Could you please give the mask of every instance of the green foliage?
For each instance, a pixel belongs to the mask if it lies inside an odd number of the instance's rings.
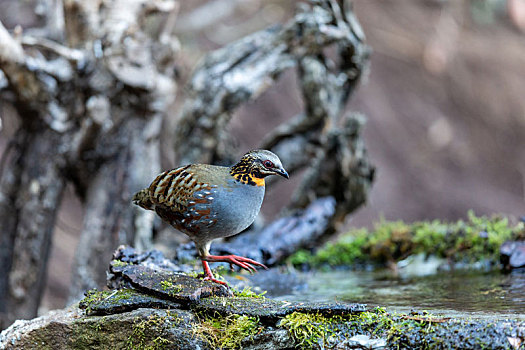
[[[194,335],[203,338],[209,345],[213,349],[241,349],[241,343],[244,339],[253,337],[263,329],[259,324],[259,320],[255,317],[236,315],[232,315],[225,317],[220,316],[216,317],[202,316],[199,323],[195,324],[193,328]]]
[[[317,267],[351,265],[358,263],[368,263],[385,264],[402,260],[413,254],[423,253],[449,259],[453,261],[472,262],[486,259],[494,263],[499,262],[499,249],[502,243],[510,239],[514,239],[525,231],[523,222],[511,228],[507,218],[497,217],[488,218],[484,216],[478,217],[470,210],[468,216],[468,221],[461,220],[454,223],[447,223],[436,220],[407,224],[401,221],[388,222],[383,220],[375,225],[374,230],[361,229],[353,230],[342,236],[335,242],[330,242],[313,254],[304,250],[299,251],[290,257],[289,262],[297,266],[305,264]]]

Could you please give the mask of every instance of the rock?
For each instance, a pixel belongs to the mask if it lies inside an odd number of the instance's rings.
[[[111,263],[112,269],[119,272],[119,265],[121,267],[132,264],[135,265],[142,265],[147,267],[161,269],[174,272],[189,272],[187,267],[175,264],[173,261],[164,257],[163,253],[157,250],[153,250],[142,253],[138,253],[133,247],[122,245],[113,253],[113,260]],[[115,263],[119,261],[125,264],[122,264]]]
[[[342,343],[340,349],[386,349],[387,343],[386,339],[374,339],[366,335],[361,334],[352,337],[346,341]]]
[[[265,324],[274,324],[280,319],[294,312],[299,312],[307,314],[312,314],[321,315],[329,317],[339,315],[339,316],[356,314],[367,311],[366,305],[362,304],[319,303],[293,303],[265,298],[254,298],[244,297],[222,298],[213,297],[201,299],[192,306],[193,310],[211,314],[218,314],[226,316],[234,314],[257,317]]]
[[[256,335],[251,341],[242,344],[242,349],[247,350],[262,350],[285,349],[291,349],[295,347],[295,343],[292,337],[288,331],[283,329],[279,329],[275,330],[270,330],[261,334]]]
[[[79,308],[86,310],[86,314],[90,316],[95,315],[107,315],[120,313],[134,310],[140,308],[149,308],[172,309],[180,308],[180,304],[174,302],[153,297],[146,294],[140,293],[132,289],[123,289],[119,290],[99,292],[95,291],[88,291],[85,298],[79,303]]]
[[[161,298],[179,302],[186,302],[198,300],[202,297],[219,296],[232,296],[233,294],[231,290],[225,286],[212,282],[183,274],[151,269],[147,267],[139,265],[130,265],[123,268],[121,272],[122,276],[131,283],[134,288],[149,294],[152,294]]]
[[[322,316],[315,312],[307,313],[296,312],[274,319],[266,319],[266,323],[255,317],[243,320],[254,326],[250,330],[237,327],[233,320],[248,316],[240,316],[233,312],[225,318],[217,314],[206,316],[214,313],[215,308],[207,309],[201,298],[199,310],[165,309],[142,308],[104,316],[88,316],[75,305],[67,309],[51,312],[47,315],[29,321],[17,321],[10,327],[0,334],[0,349],[145,349],[214,349],[233,343],[235,348],[250,349],[289,349],[298,347],[316,349],[371,349],[394,348],[419,348],[426,347],[442,349],[509,348],[525,340],[524,324],[517,321],[471,320],[458,320],[421,316],[389,314],[381,310],[372,310],[344,316]],[[254,307],[268,304],[256,302]]]
[[[195,318],[193,314],[182,310],[167,310],[141,309],[109,316],[85,316],[76,305],[66,309],[52,312],[44,316],[31,320],[17,321],[10,327],[0,334],[0,349],[109,349],[144,348],[159,349],[167,346],[178,349],[189,349],[206,348],[206,343],[200,339],[194,339],[191,325]]]
[[[399,314],[389,313],[380,308],[371,310],[362,304],[324,303],[293,303],[266,298],[249,291],[238,292],[226,287],[173,271],[160,254],[136,255],[132,249],[121,247],[115,257],[110,267],[112,281],[127,288],[107,291],[89,291],[80,303],[29,321],[17,321],[0,335],[0,349],[216,349],[220,348],[265,349],[290,349],[299,347],[313,349],[449,348],[461,349],[484,348],[508,348],[525,340],[524,323],[516,320],[477,320],[436,317],[423,313]],[[159,262],[165,269],[157,266]]]
[[[161,252],[155,250],[138,255],[134,248],[126,246],[121,246],[114,252],[112,261],[110,262],[108,278],[108,286],[113,289],[135,289],[154,296],[174,302],[185,302],[197,300],[202,297],[217,296],[233,296],[232,292],[228,287],[209,281],[190,276],[180,272],[182,269],[170,260],[165,258]]]
[[[502,264],[508,269],[512,269],[516,268],[525,267],[525,241],[507,241],[502,244],[500,248],[501,260]]]

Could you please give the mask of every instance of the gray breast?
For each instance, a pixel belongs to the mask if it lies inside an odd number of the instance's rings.
[[[219,191],[214,191],[214,197],[210,204],[212,218],[216,219],[216,223],[207,230],[210,238],[228,237],[237,234],[252,224],[258,214],[263,201],[265,190],[265,186],[254,186],[240,183],[234,180],[230,180],[227,186]]]

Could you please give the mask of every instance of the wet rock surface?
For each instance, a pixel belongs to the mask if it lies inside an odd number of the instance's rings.
[[[0,334],[0,349],[144,349],[148,348],[153,349],[171,348],[176,349],[206,349],[206,344],[204,340],[192,337],[191,324],[195,321],[195,317],[192,313],[181,310],[142,309],[106,316],[87,316],[75,305],[69,308],[52,312],[47,315],[31,320],[19,320],[6,330]]]
[[[525,267],[525,241],[507,241],[501,245],[500,249],[501,259],[502,264],[508,269],[513,269]]]
[[[515,320],[470,320],[434,316],[425,313],[395,314],[380,308],[371,309],[362,304],[340,303],[306,303],[281,301],[263,297],[249,290],[239,291],[183,274],[156,252],[144,255],[136,254],[132,248],[120,247],[110,264],[109,283],[121,288],[105,291],[90,291],[79,304],[30,321],[18,321],[0,335],[0,349],[39,348],[84,349],[105,349],[109,343],[114,349],[161,349],[165,348],[192,349],[240,348],[245,349],[286,349],[295,348],[318,349],[375,349],[406,348],[467,349],[484,348],[515,349],[525,342],[525,323]]]
[[[142,266],[127,266],[122,271],[122,276],[129,281],[133,287],[146,293],[155,295],[161,298],[181,302],[186,302],[198,300],[202,297],[221,296],[232,296],[233,294],[230,289],[222,285],[183,274],[154,270],[150,268]]]
[[[280,319],[292,313],[297,312],[308,314],[314,314],[329,317],[337,315],[341,316],[346,315],[352,315],[367,311],[366,305],[362,304],[317,303],[303,303],[279,301],[266,298],[240,297],[227,298],[219,297],[221,298],[213,297],[200,300],[191,307],[195,310],[213,315],[218,314],[225,316],[230,315],[240,315],[258,317],[263,323],[270,324],[275,323]]]
[[[122,289],[119,290],[103,292],[93,291],[88,291],[85,298],[79,303],[79,308],[85,310],[87,316],[100,315],[108,315],[131,311],[140,308],[173,309],[180,308],[181,305],[175,302],[161,299],[145,294],[139,292],[132,289]]]

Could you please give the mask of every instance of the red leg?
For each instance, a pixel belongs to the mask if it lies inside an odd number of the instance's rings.
[[[213,282],[228,286],[226,282],[221,281],[214,278],[213,274],[209,266],[207,261],[203,260],[202,259],[202,263],[204,271],[204,280],[209,280]]]
[[[230,264],[230,266],[235,265],[239,266],[239,267],[247,270],[251,273],[256,272],[256,268],[253,265],[261,267],[268,269],[265,265],[258,262],[254,260],[244,257],[234,255],[220,256],[208,255],[202,259],[204,264],[205,261],[212,262],[226,262]]]

